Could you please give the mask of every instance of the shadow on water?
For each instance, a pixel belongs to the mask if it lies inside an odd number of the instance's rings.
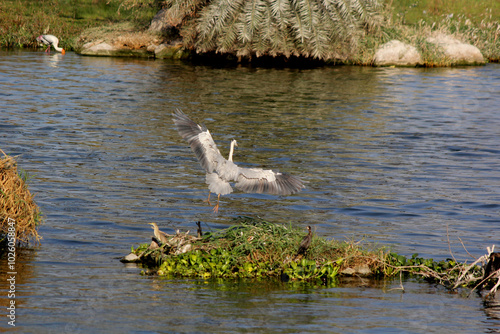
[[[439,259],[449,257],[448,235],[456,258],[468,258],[457,237],[461,238],[470,253],[480,257],[499,235],[500,194],[498,140],[499,66],[441,69],[406,69],[339,67],[304,69],[248,67],[221,68],[177,62],[86,57],[35,52],[0,52],[0,149],[19,158],[19,164],[32,175],[30,186],[46,216],[41,247],[19,258],[19,320],[25,332],[103,332],[158,331],[191,332],[438,332],[482,332],[499,325],[477,297],[468,298],[411,280],[404,281],[406,293],[396,290],[400,281],[356,281],[335,286],[284,285],[278,282],[231,282],[161,279],[139,275],[140,268],[125,266],[116,260],[131,248],[150,239],[151,230],[147,222],[156,222],[165,232],[196,230],[195,221],[205,222],[207,230],[228,227],[237,215],[259,216],[271,222],[312,225],[318,235],[337,239],[350,238],[392,246],[397,252]],[[222,197],[220,214],[215,216],[204,202],[207,192],[202,170],[186,143],[178,136],[170,115],[178,107],[197,121],[206,124],[223,154],[227,155],[230,139],[238,139],[235,161],[242,166],[271,168],[297,175],[307,182],[305,191],[289,197],[236,193]]]

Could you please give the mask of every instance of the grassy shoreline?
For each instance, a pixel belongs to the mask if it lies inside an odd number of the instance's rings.
[[[500,62],[500,2],[488,0],[479,0],[472,2],[465,0],[426,0],[416,1],[402,0],[398,1],[388,0],[386,4],[386,16],[388,20],[388,26],[383,29],[386,39],[395,38],[421,46],[424,58],[432,59],[433,55],[429,53],[424,40],[434,32],[441,32],[451,35],[464,42],[470,43],[478,48],[489,62]]]
[[[385,0],[383,14],[384,22],[378,31],[360,38],[357,50],[342,63],[357,65],[370,65],[377,47],[393,39],[397,39],[414,45],[420,50],[426,64],[441,65],[435,54],[435,49],[426,43],[425,38],[437,31],[452,35],[458,39],[476,46],[490,62],[498,62],[500,58],[500,3],[488,0],[478,0],[473,3],[463,0],[456,1],[448,0],[422,0],[418,2],[403,0],[399,1]],[[138,31],[145,31],[157,9],[150,6],[120,6],[126,3],[122,0],[80,0],[68,2],[67,0],[26,0],[0,0],[0,48],[37,48],[36,37],[45,32],[59,37],[61,46],[68,50],[77,49],[79,35],[88,29],[103,26],[111,26],[128,22]]]
[[[59,45],[68,50],[73,50],[79,35],[88,28],[110,25],[123,22],[131,22],[138,30],[145,29],[149,24],[151,19],[156,13],[156,9],[151,7],[135,8],[128,9],[120,6],[121,0],[77,0],[73,1],[61,0],[0,0],[0,48],[38,48],[36,37],[42,34],[51,34],[57,36],[60,41]]]

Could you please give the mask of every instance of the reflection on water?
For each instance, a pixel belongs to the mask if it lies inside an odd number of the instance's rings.
[[[477,332],[498,324],[494,318],[485,319],[476,297],[468,299],[411,281],[405,282],[407,293],[389,289],[399,286],[399,282],[356,282],[338,287],[292,286],[279,283],[215,282],[158,279],[139,276],[137,268],[124,266],[115,259],[128,251],[129,247],[149,239],[151,231],[147,223],[155,220],[164,231],[196,229],[194,222],[201,220],[213,229],[228,226],[237,215],[259,216],[270,221],[314,226],[317,235],[340,239],[347,237],[393,246],[397,252],[439,258],[449,257],[447,230],[455,257],[467,258],[458,236],[473,255],[480,256],[499,236],[500,197],[498,131],[500,127],[499,100],[500,65],[470,68],[422,69],[366,68],[345,67],[310,69],[215,68],[174,62],[84,57],[36,52],[0,52],[0,148],[19,157],[19,164],[33,176],[30,185],[48,220],[41,230],[42,246],[18,261],[24,266],[20,287],[20,317],[29,332],[56,331],[86,332],[90,331],[125,332],[135,328],[147,331],[172,330],[177,332],[210,331],[289,332],[376,332]],[[178,107],[210,130],[222,153],[226,156],[231,138],[239,141],[234,160],[242,166],[271,168],[297,175],[307,182],[305,191],[289,197],[236,193],[223,197],[219,216],[203,201],[208,193],[202,170],[188,146],[177,134],[170,113]]]

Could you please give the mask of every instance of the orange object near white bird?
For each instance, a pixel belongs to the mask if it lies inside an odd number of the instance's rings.
[[[63,54],[65,54],[65,50],[62,48],[58,47],[59,39],[56,37],[52,35],[41,35],[37,37],[37,40],[42,43],[49,46],[48,47],[45,51],[46,52],[50,52],[50,47],[53,46],[55,50],[60,52]]]

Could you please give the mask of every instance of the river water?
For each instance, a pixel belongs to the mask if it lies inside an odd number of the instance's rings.
[[[311,332],[372,333],[471,333],[500,331],[498,303],[462,292],[452,294],[437,286],[404,279],[405,294],[398,290],[400,280],[378,281],[354,279],[329,287],[268,281],[211,281],[180,279],[172,280],[140,275],[140,268],[118,262],[132,247],[148,241],[153,233],[147,223],[155,221],[164,232],[195,230],[195,221],[202,221],[206,229],[225,228],[239,215],[258,216],[269,221],[312,227],[317,235],[328,238],[361,240],[367,245],[386,245],[398,253],[444,259],[452,256],[469,262],[485,253],[487,247],[496,243],[500,234],[500,64],[481,67],[422,69],[339,67],[304,69],[280,69],[206,66],[179,62],[89,57],[22,51],[0,51],[0,148],[10,155],[18,155],[19,166],[31,175],[30,187],[47,220],[38,232],[43,236],[41,247],[21,252],[16,261],[16,328],[11,328],[5,315],[0,326],[26,333],[226,332],[277,333]],[[289,197],[236,193],[222,197],[218,216],[203,201],[208,194],[202,169],[175,129],[170,115],[177,107],[209,128],[222,153],[227,155],[230,139],[239,140],[234,159],[240,166],[272,168],[302,177],[308,188]],[[1,307],[8,306],[5,258],[0,264]]]

